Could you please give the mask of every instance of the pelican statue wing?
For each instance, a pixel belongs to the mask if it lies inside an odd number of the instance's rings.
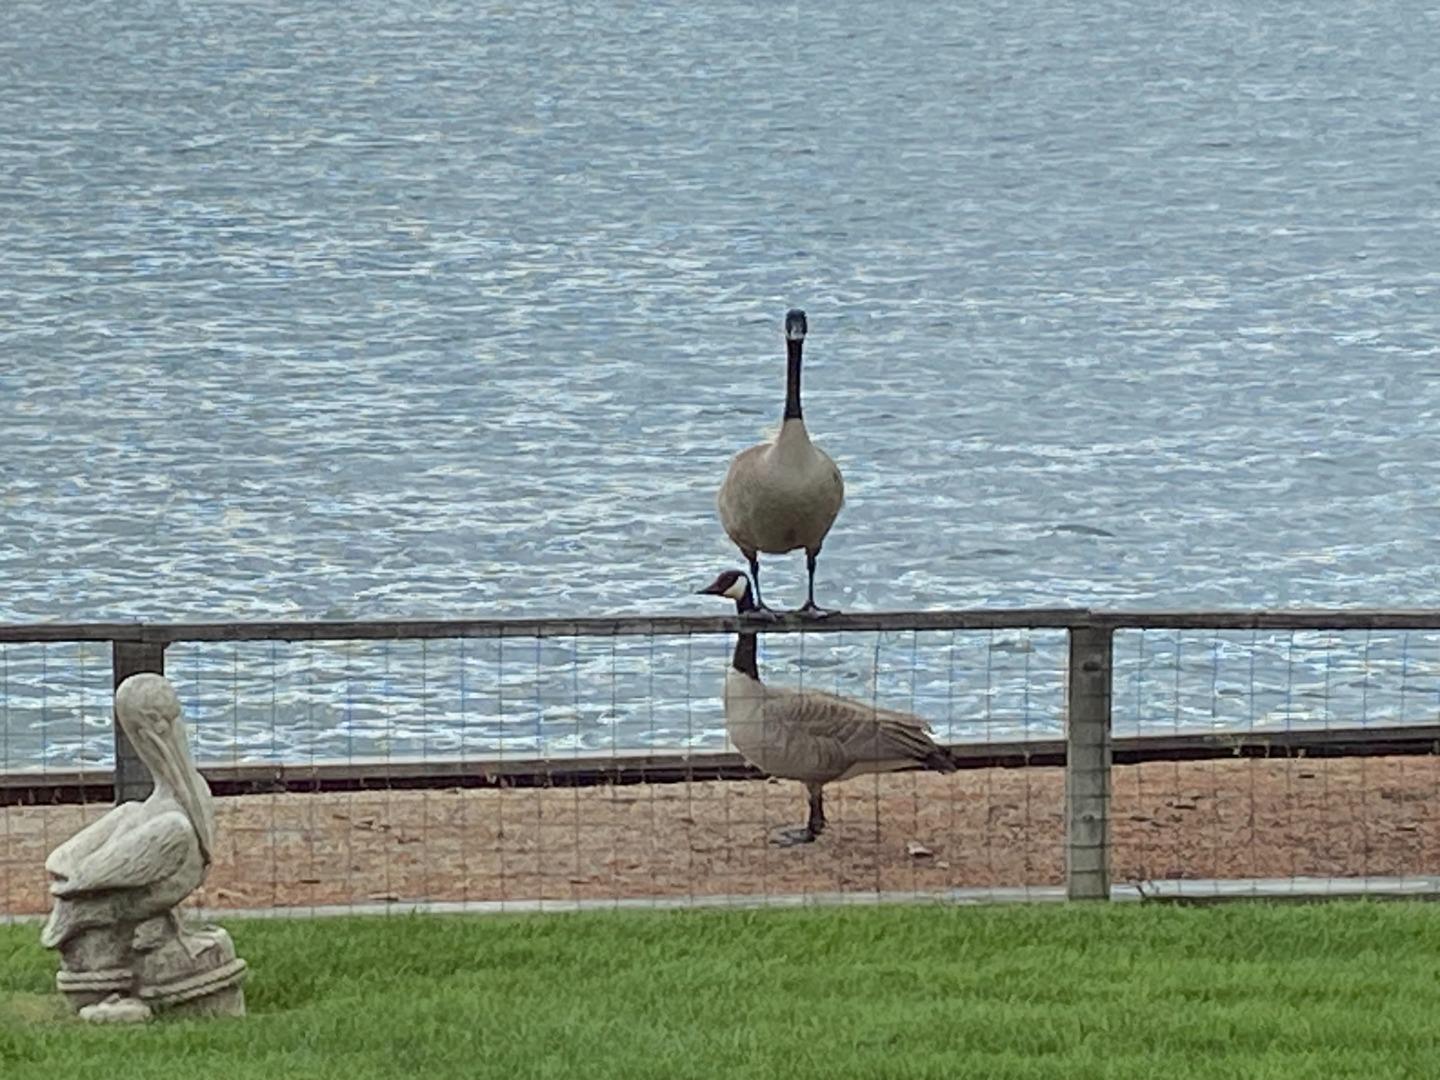
[[[159,814],[117,835],[77,861],[67,877],[52,884],[51,893],[58,897],[69,897],[81,894],[144,887],[169,877],[182,869],[189,854],[199,842],[194,826],[183,812],[175,810]]]
[[[74,877],[79,864],[109,841],[116,832],[125,828],[141,804],[130,802],[114,808],[78,832],[68,840],[54,849],[46,860],[45,869],[52,876],[63,879]]]

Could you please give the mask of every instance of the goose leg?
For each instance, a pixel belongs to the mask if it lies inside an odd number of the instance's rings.
[[[773,621],[778,618],[777,614],[763,602],[760,586],[758,552],[744,552],[749,565],[753,590],[754,608],[745,614],[750,618]]]
[[[798,614],[812,618],[821,618],[831,615],[840,613],[838,609],[823,609],[816,604],[814,596],[814,579],[817,559],[820,548],[812,550],[807,549],[806,555],[808,578],[807,602],[798,610]]]
[[[806,784],[809,797],[809,818],[806,829],[813,835],[817,835],[825,829],[827,823],[823,807],[823,785],[817,784]]]
[[[806,783],[809,800],[809,815],[806,825],[779,830],[771,841],[778,846],[787,847],[813,842],[825,828],[827,824],[823,808],[823,790],[820,784]]]

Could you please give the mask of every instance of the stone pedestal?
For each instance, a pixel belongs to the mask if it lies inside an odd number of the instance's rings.
[[[177,914],[172,911],[128,928],[123,926],[99,927],[74,937],[61,948],[62,966],[55,983],[73,1010],[86,1019],[111,1022],[140,1021],[159,1013],[183,1016],[244,1016],[245,1008],[242,984],[247,972],[246,961],[237,957],[229,933],[217,926],[183,928]]]

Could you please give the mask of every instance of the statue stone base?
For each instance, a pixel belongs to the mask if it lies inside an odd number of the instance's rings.
[[[185,928],[173,910],[131,926],[98,927],[73,937],[61,947],[62,967],[56,978],[57,986],[75,1013],[94,1022],[142,1022],[159,1012],[179,1016],[244,1016],[245,1008],[242,984],[248,971],[245,960],[237,958],[229,933],[217,926]]]

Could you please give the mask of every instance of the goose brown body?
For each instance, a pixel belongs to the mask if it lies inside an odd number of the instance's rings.
[[[758,553],[783,554],[801,548],[817,554],[845,502],[843,477],[832,459],[810,440],[802,419],[786,420],[775,440],[748,448],[734,457],[716,499],[722,527],[748,560]]]
[[[863,775],[919,767],[955,771],[951,755],[932,740],[927,723],[921,717],[824,692],[767,685],[733,668],[727,673],[724,695],[727,733],[738,751],[758,768],[775,776],[819,785]]]

